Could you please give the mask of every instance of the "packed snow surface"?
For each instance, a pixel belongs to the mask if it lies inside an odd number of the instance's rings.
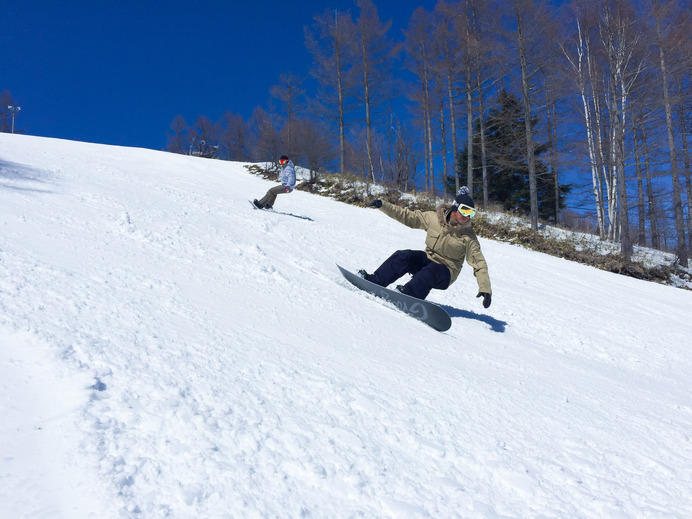
[[[604,272],[507,244],[481,239],[493,286],[493,305],[483,309],[472,270],[466,266],[454,286],[428,296],[452,315],[452,329],[442,334],[348,284],[334,265],[372,270],[396,249],[422,249],[424,232],[404,227],[377,210],[358,208],[300,191],[278,197],[275,212],[255,211],[248,202],[276,184],[250,174],[239,164],[157,152],[0,133],[0,516],[10,518],[209,518],[298,517],[567,518],[692,517],[692,292]]]

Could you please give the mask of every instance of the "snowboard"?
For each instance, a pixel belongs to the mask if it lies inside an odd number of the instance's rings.
[[[289,216],[303,220],[314,221],[313,219],[307,216],[294,214],[292,213],[277,211],[273,209],[261,209],[262,211],[269,212],[277,214]],[[249,201],[254,210],[260,210],[254,203],[253,201]]]
[[[356,274],[350,272],[337,264],[337,266],[345,278],[356,287],[392,303],[404,312],[422,321],[438,331],[447,331],[451,326],[451,318],[447,312],[441,307],[431,302],[400,293],[400,292],[383,287],[369,281]]]

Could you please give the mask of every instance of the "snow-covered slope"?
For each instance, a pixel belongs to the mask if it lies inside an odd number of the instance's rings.
[[[0,508],[7,517],[55,518],[200,517],[692,517],[692,377],[692,293],[607,273],[505,244],[481,240],[493,283],[493,306],[482,309],[471,269],[465,268],[456,284],[429,297],[449,310],[454,326],[443,335],[351,287],[334,266],[373,269],[395,249],[422,247],[424,232],[406,228],[375,210],[357,208],[299,191],[279,198],[275,206],[285,214],[254,211],[247,201],[263,194],[272,183],[250,175],[238,164],[138,150],[0,133]]]

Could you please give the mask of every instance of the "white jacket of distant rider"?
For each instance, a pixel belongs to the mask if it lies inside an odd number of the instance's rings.
[[[282,169],[280,175],[280,180],[282,185],[287,187],[291,190],[295,189],[296,181],[296,174],[294,165],[292,161],[289,161]]]

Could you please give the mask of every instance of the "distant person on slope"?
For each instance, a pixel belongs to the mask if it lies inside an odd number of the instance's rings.
[[[456,280],[466,259],[473,268],[479,289],[477,297],[483,297],[483,307],[488,308],[491,303],[491,287],[486,260],[481,251],[480,244],[473,230],[471,220],[476,212],[475,205],[467,187],[463,186],[457,193],[453,204],[441,204],[436,211],[414,211],[394,205],[386,201],[374,200],[369,206],[381,209],[385,214],[409,227],[427,231],[425,251],[399,250],[386,260],[372,275],[363,270],[358,271],[366,279],[385,288],[408,272],[413,277],[405,284],[396,287],[400,292],[424,300],[432,288],[445,290]]]
[[[296,174],[294,164],[286,155],[282,155],[279,160],[281,166],[280,179],[281,185],[271,188],[261,200],[254,199],[253,204],[260,209],[272,209],[277,196],[278,194],[289,193],[296,187]]]

